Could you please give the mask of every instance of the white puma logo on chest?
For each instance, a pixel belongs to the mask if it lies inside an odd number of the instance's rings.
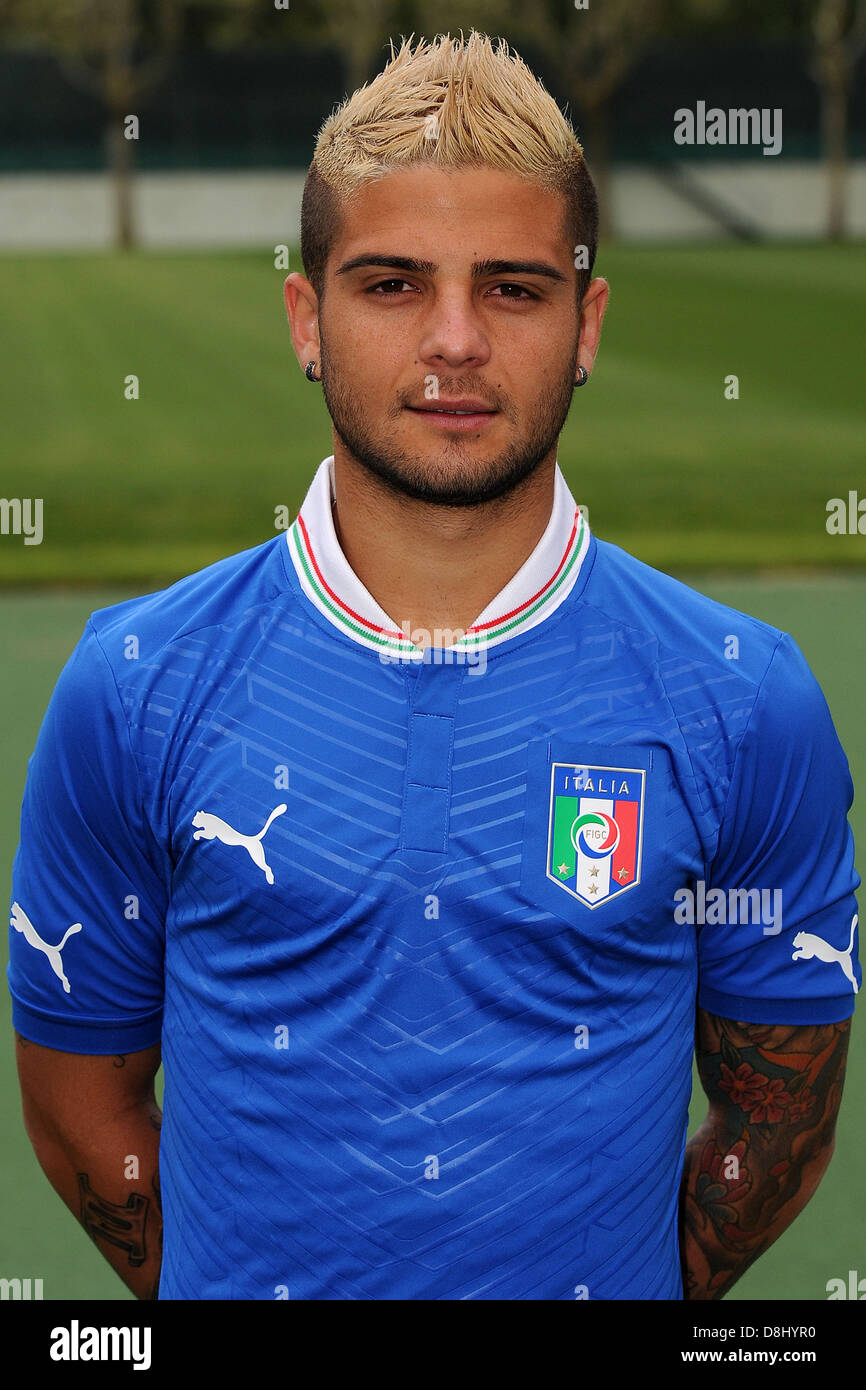
[[[239,845],[245,848],[256,866],[262,869],[269,885],[274,883],[274,875],[266,861],[262,840],[274,819],[286,812],[289,807],[283,802],[275,808],[268,817],[262,829],[255,835],[245,835],[214,814],[198,811],[193,818],[192,824],[196,829],[193,840],[210,840],[217,839],[229,846]]]
[[[17,902],[13,902],[11,910],[10,925],[23,935],[28,944],[46,954],[53,971],[60,980],[64,991],[70,993],[70,985],[62,967],[61,952],[70,936],[82,930],[82,923],[77,923],[69,926],[58,945],[52,945],[43,941],[27,915]]]
[[[846,977],[852,984],[854,992],[859,993],[852,962],[852,953],[855,931],[859,917],[855,915],[852,921],[849,945],[846,951],[838,950],[816,935],[804,932],[797,933],[793,940],[794,946],[798,948],[792,955],[792,960],[816,958],[826,963],[837,963],[842,969]]]

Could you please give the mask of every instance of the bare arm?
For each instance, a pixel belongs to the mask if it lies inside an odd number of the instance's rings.
[[[78,1055],[41,1046],[16,1035],[16,1049],[25,1127],[46,1177],[130,1289],[141,1299],[156,1298],[162,1251],[162,1226],[158,1166],[161,1112],[155,1100],[154,1081],[162,1054],[159,1046],[123,1056]]]
[[[696,1051],[700,1079],[710,1102],[708,1117],[687,1145],[681,1192],[681,1251],[685,1299],[698,1300],[720,1299],[748,1267],[776,1240],[812,1197],[832,1157],[836,1120],[843,1088],[850,1022],[804,1026],[755,1024],[728,1020],[698,1009]]]

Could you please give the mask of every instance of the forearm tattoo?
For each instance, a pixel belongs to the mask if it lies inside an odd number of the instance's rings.
[[[817,1186],[832,1153],[835,1125],[843,1088],[850,1021],[820,1025],[768,1025],[736,1022],[701,1011],[696,1051],[700,1077],[712,1107],[707,1119],[687,1145],[681,1200],[681,1248],[685,1297],[711,1299],[722,1297],[746,1268],[767,1249],[808,1201]]]
[[[79,1172],[77,1176],[79,1189],[81,1223],[92,1238],[105,1240],[117,1247],[128,1252],[128,1261],[131,1266],[137,1267],[143,1264],[147,1257],[146,1240],[146,1229],[150,1198],[140,1193],[131,1193],[124,1204],[113,1203],[95,1193],[90,1186],[88,1174]]]

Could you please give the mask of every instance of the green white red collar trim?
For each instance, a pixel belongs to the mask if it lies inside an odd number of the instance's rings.
[[[295,521],[286,533],[290,557],[305,596],[331,624],[358,643],[387,657],[408,660],[423,660],[423,649],[411,642],[408,625],[398,626],[382,609],[350,568],[336,537],[332,514],[333,464],[332,455],[321,463]],[[550,616],[566,598],[577,578],[591,541],[588,522],[578,509],[557,464],[552,513],[547,528],[528,560],[464,633],[449,645],[451,650],[473,654],[527,632]]]

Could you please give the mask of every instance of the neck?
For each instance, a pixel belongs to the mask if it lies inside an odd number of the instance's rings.
[[[338,541],[352,570],[396,625],[413,634],[422,628],[427,639],[413,638],[418,645],[448,645],[450,638],[437,642],[435,634],[466,630],[527,560],[548,526],[553,506],[556,454],[554,449],[524,482],[507,495],[474,507],[445,507],[407,497],[391,489],[356,460],[335,437],[334,448],[335,507],[334,522]],[[383,535],[393,540],[383,547]]]

